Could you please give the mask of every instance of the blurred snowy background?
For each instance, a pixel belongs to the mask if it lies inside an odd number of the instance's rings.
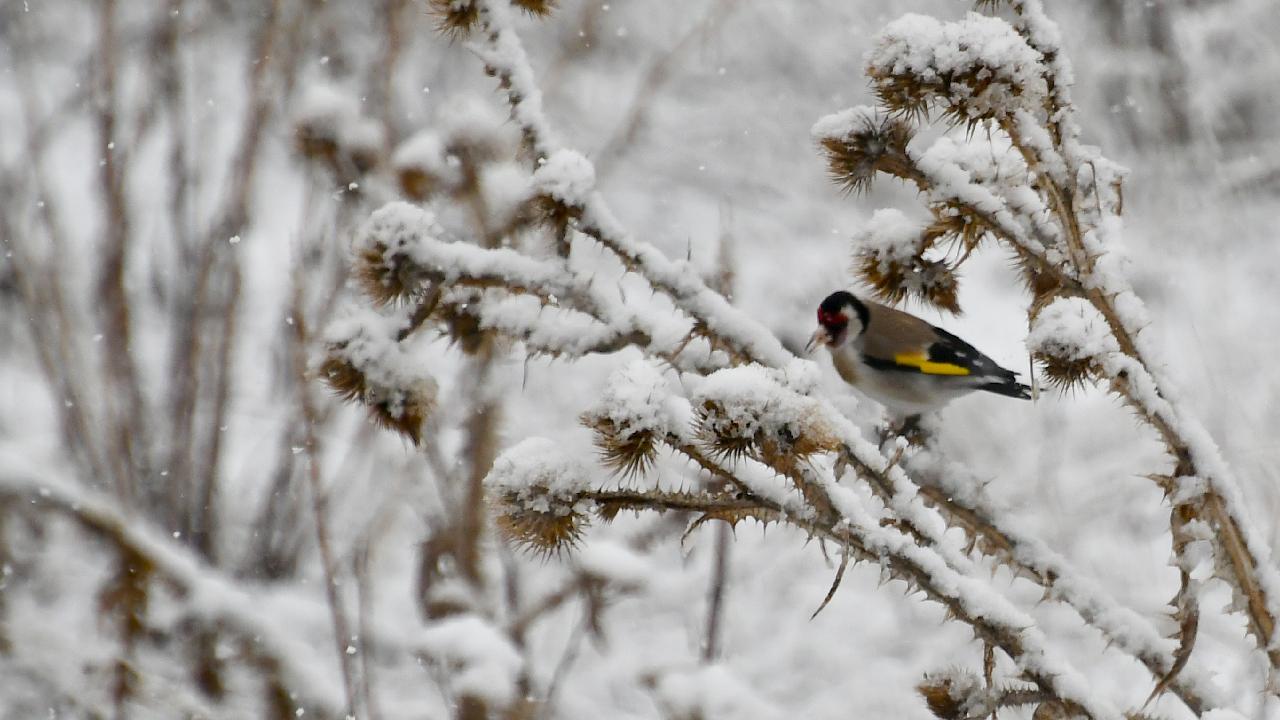
[[[425,5],[407,0],[152,0],[3,0],[0,4],[0,625],[0,716],[16,717],[177,717],[342,716],[344,662],[365,687],[362,717],[449,717],[459,683],[498,688],[522,661],[485,648],[484,628],[440,628],[420,608],[423,543],[446,517],[472,395],[461,353],[445,339],[422,344],[420,356],[440,381],[440,457],[427,457],[301,378],[344,280],[352,229],[400,191],[388,169],[417,133],[500,124],[507,112],[473,52],[439,34]],[[829,181],[808,129],[822,115],[870,100],[861,60],[875,31],[908,10],[957,19],[971,4],[946,0],[835,2],[563,0],[549,18],[519,23],[560,140],[593,160],[600,188],[633,234],[728,281],[733,301],[795,348],[804,344],[819,299],[850,282],[849,240],[877,207],[915,208],[914,190],[882,181],[868,197],[844,197]],[[1241,478],[1253,517],[1274,548],[1280,548],[1280,405],[1273,359],[1280,356],[1280,236],[1279,14],[1272,0],[1092,1],[1052,6],[1075,66],[1083,139],[1132,170],[1124,195],[1129,274],[1151,310],[1168,369]],[[796,530],[741,523],[728,547],[720,609],[709,609],[719,556],[714,522],[682,538],[684,518],[626,515],[589,533],[582,553],[542,560],[490,546],[486,559],[525,603],[549,595],[583,573],[607,578],[603,607],[571,593],[531,626],[519,649],[539,718],[931,717],[913,690],[925,671],[982,662],[967,630],[864,564],[851,568],[832,604],[811,621],[838,564]],[[972,396],[944,410],[940,440],[948,455],[978,470],[1039,536],[1167,633],[1166,604],[1178,588],[1159,491],[1140,476],[1166,467],[1161,447],[1116,400],[1092,390],[1026,403]],[[518,349],[500,353],[486,381],[499,449],[536,433],[590,453],[590,436],[575,420],[628,355],[566,363],[525,359]],[[1011,368],[1026,368],[1026,299],[1006,256],[991,250],[965,265],[959,318],[916,309]],[[1241,619],[1211,609],[1192,662],[1214,677],[1246,717],[1280,717],[1256,692],[1268,666],[1249,653]],[[1070,644],[1093,683],[1137,707],[1152,688],[1136,663],[1100,653],[1100,638],[999,571],[995,581]],[[869,428],[877,415],[830,374],[832,399]],[[450,653],[484,655],[478,676],[451,677],[437,661]],[[694,480],[690,469],[673,461],[658,470],[674,487]],[[1186,718],[1175,699],[1160,698],[1152,710]],[[334,642],[334,601],[347,637]]]

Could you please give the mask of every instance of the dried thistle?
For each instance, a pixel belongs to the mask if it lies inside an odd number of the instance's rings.
[[[972,129],[983,120],[1004,118],[1015,109],[1043,110],[1048,90],[1044,77],[1042,57],[1006,21],[996,18],[972,14],[960,21],[946,23],[929,18],[905,18],[887,26],[878,38],[876,46],[868,55],[867,74],[881,105],[899,115],[917,121],[925,118],[931,107],[938,109],[947,122]],[[994,58],[980,50],[995,45],[1004,50]]]
[[[1041,374],[1047,380],[1048,384],[1060,392],[1074,391],[1082,388],[1092,380],[1098,373],[1098,367],[1089,358],[1071,359],[1066,359],[1062,357],[1043,353],[1034,353],[1033,357],[1039,366]]]
[[[346,104],[331,90],[312,90],[315,94],[324,99],[295,119],[294,136],[295,150],[305,159],[327,170],[343,183],[353,182],[376,167],[381,162],[384,140],[381,125]]]
[[[535,489],[521,500],[513,495],[498,498],[494,504],[496,526],[506,540],[533,553],[547,555],[559,553],[576,547],[589,523],[589,516],[580,510],[575,502],[567,502],[550,492],[539,492]],[[545,499],[545,503],[538,503],[537,499]]]
[[[490,333],[481,327],[481,319],[469,302],[458,302],[441,302],[437,308],[435,314],[443,333],[463,352],[469,356],[479,353]]]
[[[853,272],[869,286],[873,294],[890,304],[896,304],[911,298],[958,315],[962,312],[958,302],[958,280],[952,267],[944,261],[915,257],[906,262],[891,259],[885,260],[875,249],[863,249],[856,252]]]
[[[645,474],[654,464],[660,444],[658,437],[649,428],[621,426],[609,417],[594,413],[584,413],[581,418],[582,423],[593,431],[595,444],[599,452],[601,463],[615,474],[627,479]]]
[[[535,552],[549,554],[571,548],[578,540],[589,523],[588,514],[596,505],[584,496],[590,490],[586,468],[557,444],[544,438],[530,438],[506,450],[495,461],[484,482],[489,494],[490,502],[497,516],[496,524],[505,537],[512,542]]]
[[[558,0],[512,0],[512,5],[520,8],[532,16],[537,17],[544,17],[548,16],[558,7]]]
[[[1080,387],[1100,374],[1099,359],[1106,354],[1118,351],[1118,345],[1100,314],[1085,298],[1059,295],[1032,306],[1031,329],[1026,343],[1051,384],[1063,391]]]
[[[902,179],[920,182],[922,177],[905,150],[913,135],[911,126],[901,118],[888,115],[869,108],[854,108],[821,120],[812,130],[826,157],[830,178],[846,193],[854,194],[867,192],[877,171]]]
[[[991,232],[990,226],[973,212],[969,206],[952,201],[932,207],[934,220],[926,232],[934,238],[957,243],[963,250],[962,260],[979,246],[984,238],[988,237]]]
[[[792,407],[782,412],[766,403],[756,408],[730,407],[715,399],[705,399],[699,404],[695,414],[695,431],[712,456],[721,462],[733,462],[748,457],[755,458],[772,467],[785,470],[793,468],[795,464],[815,454],[835,451],[839,446],[838,438],[817,411],[806,412],[804,408]]]
[[[695,415],[695,431],[715,459],[720,462],[734,462],[756,455],[758,448],[760,426],[759,419],[744,413],[730,413],[723,404],[714,400],[707,400],[699,405]]]
[[[479,23],[479,9],[472,0],[428,0],[429,10],[436,20],[436,30],[451,40],[456,40],[464,38],[472,32]]]
[[[810,413],[804,413],[772,428],[766,425],[758,437],[761,461],[775,468],[791,468],[796,463],[816,454],[837,451],[841,445],[838,438],[819,412],[815,410]]]
[[[436,178],[419,167],[398,167],[396,173],[397,182],[404,196],[419,202],[423,202],[431,198],[440,189]]]
[[[361,402],[366,392],[366,377],[355,366],[342,357],[330,353],[320,365],[319,374],[320,378],[327,384],[337,397],[347,402]]]
[[[532,223],[544,226],[551,230],[556,238],[562,238],[574,222],[580,219],[582,215],[581,208],[567,204],[547,194],[538,194],[526,201],[521,214]]]
[[[393,388],[375,385],[371,386],[366,390],[364,401],[370,412],[371,416],[380,427],[398,432],[410,440],[415,446],[420,445],[425,424],[435,406],[438,388],[434,382],[423,379],[408,386]]]
[[[357,245],[352,273],[361,290],[377,305],[385,305],[408,300],[421,292],[425,274],[407,255],[390,247],[381,239]]]
[[[917,687],[917,692],[922,696],[933,715],[941,720],[957,720],[974,716],[975,703],[982,706],[981,700],[985,692],[982,680],[974,674],[959,669],[938,673],[928,673]]]
[[[319,376],[338,397],[349,402],[356,402],[366,407],[371,418],[381,427],[398,432],[416,445],[420,445],[425,425],[435,407],[438,389],[434,381],[425,376],[400,383],[396,386],[371,380],[368,374],[349,359],[345,353],[345,345],[331,345],[328,354],[319,367]]]
[[[296,124],[294,133],[296,150],[302,157],[328,167],[336,166],[339,148],[339,144],[336,134],[331,126],[325,123],[303,121]]]

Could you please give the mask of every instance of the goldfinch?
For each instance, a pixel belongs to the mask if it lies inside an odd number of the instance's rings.
[[[956,398],[976,390],[982,390],[1021,399],[1031,399],[1029,387],[1018,382],[1016,373],[1003,368],[960,338],[917,317],[883,305],[859,300],[849,292],[837,291],[823,300],[817,311],[819,327],[807,345],[810,352],[818,345],[826,345],[831,353],[836,370],[844,380],[889,409],[910,416],[936,410]]]

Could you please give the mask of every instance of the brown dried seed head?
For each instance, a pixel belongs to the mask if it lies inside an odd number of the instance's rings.
[[[420,166],[409,166],[397,169],[397,180],[402,193],[408,198],[420,202],[424,202],[433,196],[440,188],[439,180]]]
[[[423,430],[430,415],[435,406],[437,391],[435,383],[428,380],[421,380],[408,387],[391,389],[375,386],[368,387],[363,400],[369,408],[371,416],[381,427],[398,432],[412,442],[415,446],[421,444]]]
[[[319,371],[320,378],[324,381],[339,398],[349,402],[361,402],[367,387],[365,375],[343,357],[330,352],[321,365]]]
[[[546,17],[557,8],[558,4],[557,0],[512,0],[512,4],[522,9],[531,15],[538,17]]]
[[[507,540],[532,552],[546,555],[558,553],[576,546],[589,524],[589,518],[575,507],[575,503],[558,497],[551,493],[545,493],[545,509],[533,510],[528,499],[520,500],[514,497],[500,498],[495,501],[496,526]]]
[[[453,41],[468,36],[477,25],[479,20],[479,8],[469,0],[428,0],[429,10],[436,19],[436,28],[438,32],[447,36]]]
[[[467,355],[474,355],[479,352],[490,333],[482,329],[479,315],[471,310],[466,303],[442,303],[436,309],[435,316],[441,324],[445,335]]]
[[[716,460],[731,462],[756,455],[760,438],[760,425],[757,418],[729,415],[721,404],[712,400],[706,400],[696,411],[696,432]]]
[[[963,701],[952,696],[951,691],[952,680],[948,677],[934,677],[926,676],[925,680],[916,688],[918,693],[922,696],[932,714],[941,720],[956,720],[963,715]]]
[[[975,215],[965,206],[955,203],[949,203],[933,207],[934,220],[926,232],[935,238],[958,243],[966,254],[976,249],[984,238],[988,236],[990,228],[983,220]]]
[[[833,181],[847,193],[862,193],[869,189],[876,172],[882,172],[903,179],[912,179],[916,174],[905,148],[913,135],[910,126],[901,119],[887,116],[865,115],[858,123],[855,129],[843,137],[829,137],[821,139],[820,144],[827,158],[829,175]]]
[[[878,104],[915,124],[927,120],[929,103],[935,89],[920,82],[913,75],[882,75],[872,68],[868,68],[867,74],[872,81]]]
[[[362,291],[378,305],[405,301],[417,295],[422,288],[424,274],[409,258],[400,253],[390,251],[387,245],[381,242],[371,242],[358,247],[353,265],[352,273]]]
[[[961,311],[958,302],[958,280],[952,267],[942,260],[929,260],[918,257],[907,263],[891,260],[885,260],[873,250],[862,250],[855,255],[854,273],[868,285],[874,295],[889,304],[897,304],[909,298],[918,300],[926,304],[959,315]]]
[[[616,474],[628,479],[645,474],[653,465],[656,459],[660,440],[648,429],[625,431],[621,429],[609,418],[584,413],[581,419],[584,425],[593,430],[595,444],[599,452],[602,464]]]

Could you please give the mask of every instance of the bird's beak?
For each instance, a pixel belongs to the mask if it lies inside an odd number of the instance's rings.
[[[806,354],[811,354],[818,346],[830,344],[830,336],[825,327],[820,326],[813,334],[809,340],[805,349]]]

